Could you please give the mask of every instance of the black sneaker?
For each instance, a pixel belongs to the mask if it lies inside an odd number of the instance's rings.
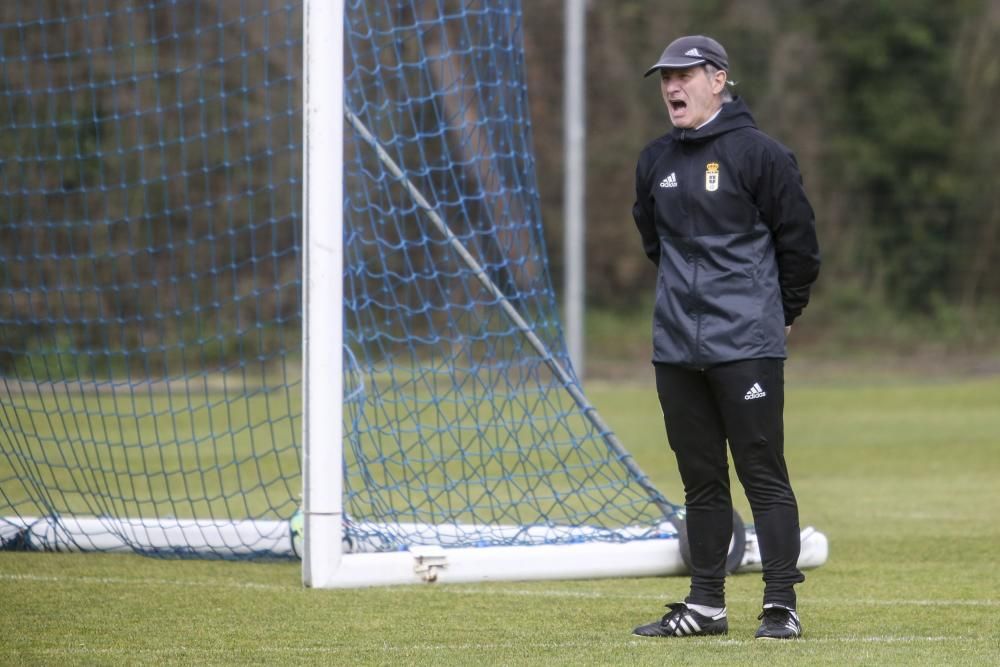
[[[717,615],[709,617],[692,610],[684,603],[673,603],[666,606],[671,610],[658,621],[638,627],[633,630],[633,635],[648,637],[673,637],[717,635],[728,633],[728,622],[725,608]]]
[[[793,610],[779,605],[767,604],[758,618],[762,623],[756,633],[755,638],[774,639],[794,639],[802,636],[802,628],[797,613]]]

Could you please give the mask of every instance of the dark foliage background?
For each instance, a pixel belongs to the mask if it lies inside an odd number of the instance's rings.
[[[655,81],[642,79],[643,71],[675,36],[696,33],[711,34],[727,46],[737,92],[747,100],[760,127],[795,150],[816,212],[825,264],[810,315],[813,335],[830,334],[852,320],[874,317],[881,322],[924,321],[931,330],[960,329],[963,340],[983,342],[993,339],[1000,294],[1000,205],[996,184],[1000,167],[1000,137],[991,113],[1000,96],[1000,3],[978,0],[945,3],[934,0],[883,1],[723,0],[704,2],[621,0],[589,3],[587,44],[588,299],[594,305],[622,308],[647,300],[653,272],[640,252],[630,217],[635,156],[647,141],[670,129]],[[561,278],[562,0],[526,1],[525,30],[541,192],[556,282]]]
[[[33,350],[98,350],[87,363],[95,366],[142,364],[165,375],[180,362],[183,344],[197,343],[199,356],[220,361],[254,355],[263,365],[296,347],[300,291],[301,5],[286,0],[134,2],[115,0],[98,12],[85,0],[0,3],[2,105],[0,235],[0,373]],[[1000,3],[987,0],[824,0],[591,0],[587,20],[587,295],[590,312],[645,313],[654,273],[642,253],[630,216],[635,158],[644,144],[670,128],[655,81],[641,77],[668,41],[682,34],[708,33],[727,45],[738,93],[748,101],[760,127],[795,150],[816,212],[824,257],[822,277],[804,323],[804,340],[880,335],[897,327],[968,347],[995,345],[1000,329],[1000,139],[993,113],[1000,99]],[[523,27],[534,156],[553,282],[561,293],[563,258],[563,0],[523,0]],[[206,139],[203,152],[187,148],[187,138]],[[480,1],[439,0],[445,10]],[[123,350],[115,360],[100,350]]]

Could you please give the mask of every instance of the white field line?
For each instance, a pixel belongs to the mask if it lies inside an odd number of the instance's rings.
[[[102,585],[186,587],[281,591],[288,592],[297,592],[306,590],[285,585],[210,579],[193,580],[52,575],[16,574],[0,574],[0,581],[68,584],[72,583]],[[404,589],[407,593],[438,592],[461,595],[504,595],[509,596],[580,599],[622,599],[663,601],[666,595],[635,595],[594,591],[561,591],[503,588],[490,585],[478,586],[458,586],[445,584],[436,586],[411,586]],[[925,599],[823,598],[807,597],[808,605],[918,606],[931,607],[964,606],[979,607],[1000,607],[1000,600],[990,599]],[[729,600],[752,601],[748,598],[735,598]]]
[[[67,584],[74,583],[100,585],[144,586],[181,587],[250,589],[259,590],[288,591],[297,590],[286,586],[226,580],[186,580],[110,577],[18,574],[0,574],[0,581],[14,581]]]
[[[551,591],[524,589],[487,588],[477,588],[450,586],[441,586],[439,590],[457,594],[480,595],[486,592],[492,595],[555,597],[602,599],[666,600],[667,595],[634,595],[618,593],[606,593],[598,591]],[[804,598],[810,604],[848,605],[889,606],[899,605],[936,607],[941,606],[976,606],[993,607],[1000,606],[1000,600],[988,599],[896,599],[890,598],[882,599],[866,598],[818,598],[809,596]],[[749,598],[727,596],[730,601],[753,601]]]
[[[510,652],[512,647],[510,643],[468,642],[408,644],[380,643],[368,645],[341,645],[305,647],[301,646],[258,646],[253,648],[253,653],[281,655],[324,655],[380,653],[444,652],[495,651]],[[232,647],[211,648],[178,646],[159,648],[135,648],[85,647],[46,648],[28,652],[35,655],[58,656],[134,656],[138,655],[168,657],[181,655],[190,658],[195,656],[232,655]],[[787,643],[791,645],[834,644],[920,644],[961,641],[984,642],[990,638],[979,636],[889,636],[885,635],[869,636],[854,636],[818,638],[812,639],[805,637]],[[586,640],[567,642],[535,642],[520,645],[520,650],[582,649],[607,647],[619,643],[614,640]],[[698,643],[725,646],[748,646],[756,643],[753,638],[742,639],[722,638],[697,638]],[[633,647],[663,645],[660,640],[647,640],[629,639],[624,644]]]

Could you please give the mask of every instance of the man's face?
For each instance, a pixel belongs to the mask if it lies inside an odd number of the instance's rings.
[[[725,71],[718,71],[710,78],[706,69],[700,65],[685,69],[661,69],[661,92],[672,123],[675,127],[688,129],[698,127],[710,118],[721,105],[721,100],[718,96],[725,84],[726,76]]]

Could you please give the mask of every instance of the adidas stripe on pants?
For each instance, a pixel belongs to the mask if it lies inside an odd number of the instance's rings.
[[[805,580],[797,565],[801,544],[797,505],[783,455],[784,362],[780,359],[756,359],[729,363],[702,370],[662,364],[655,364],[657,393],[662,408],[669,444],[675,455],[684,487],[692,565],[691,592],[686,602],[717,607],[725,606],[724,592],[726,556],[731,535],[732,507],[727,455],[727,441],[735,468],[750,504],[761,553],[765,584],[764,601],[796,609],[794,585]]]

